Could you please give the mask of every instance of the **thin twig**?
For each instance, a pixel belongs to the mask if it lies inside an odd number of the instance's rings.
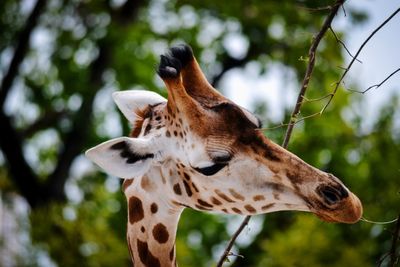
[[[304,96],[309,84],[310,79],[314,68],[315,62],[315,57],[316,51],[321,40],[327,31],[330,27],[333,20],[338,10],[343,4],[345,0],[337,0],[331,8],[330,12],[325,20],[323,25],[321,29],[318,33],[313,39],[308,55],[309,60],[306,71],[296,103],[295,107],[291,115],[291,119],[289,123],[282,146],[282,147],[287,148],[292,132],[294,126],[296,122],[296,118],[300,111],[301,107],[303,103]],[[245,217],[245,218],[237,230],[231,238],[223,254],[218,262],[217,267],[222,267],[222,266],[232,247],[236,239],[244,228],[248,223],[251,217],[250,215]]]
[[[295,125],[307,119],[321,115],[323,114],[321,112],[317,112],[312,114],[296,119],[298,118],[292,118],[292,122],[294,126]],[[265,127],[258,130],[260,130],[264,131],[265,130],[272,130],[284,127],[290,125],[290,123],[280,123],[282,124],[271,127]]]
[[[339,39],[339,38],[335,32],[332,27],[329,27],[330,30],[338,43],[340,43],[342,46],[346,51],[350,57],[354,58],[354,56],[352,55],[347,47],[343,41]],[[363,62],[358,59],[355,59],[360,63],[361,63]]]
[[[304,6],[296,6],[300,9],[306,10],[309,11],[324,11],[331,10],[332,8],[332,6],[328,5],[329,6],[317,7],[313,8]]]
[[[347,17],[346,9],[345,9],[344,5],[341,5],[341,7],[343,11],[345,17]]]
[[[304,102],[317,102],[325,99],[331,96],[331,94],[327,94],[327,95],[317,98],[313,99],[308,99],[307,97],[303,96]]]
[[[335,87],[330,98],[329,98],[327,103],[325,104],[320,112],[323,113],[329,105],[331,102],[344,78],[347,74],[352,66],[354,62],[357,58],[364,47],[377,32],[383,27],[399,12],[400,12],[400,8],[399,8],[394,12],[381,24],[372,32],[362,44],[346,68],[346,69],[340,78]]]
[[[37,24],[39,20],[39,18],[46,6],[47,0],[37,0],[37,1],[31,13],[27,19],[26,23],[24,27],[18,36],[18,39],[16,47],[7,71],[4,76],[1,82],[0,87],[0,107],[3,106],[8,94],[10,91],[13,83],[18,74],[19,67],[24,59],[26,54],[29,49],[29,41],[33,31]]]
[[[380,87],[382,85],[394,75],[398,72],[400,71],[400,68],[398,68],[389,75],[381,82],[378,84],[373,85],[368,87],[368,88],[363,91],[354,90],[350,89],[347,89],[348,91],[364,94],[370,90],[374,88],[376,89]]]
[[[288,123],[284,123],[282,121],[280,125],[278,125],[270,127],[266,127],[259,129],[263,131],[269,130],[273,130],[287,126],[288,126]]]
[[[378,225],[382,225],[391,224],[396,222],[400,219],[398,218],[388,221],[375,221],[369,220],[364,217],[363,216],[360,220],[365,222]]]
[[[389,253],[385,253],[377,262],[377,267],[380,267],[385,260],[389,255]]]
[[[346,70],[346,67],[338,66],[337,67],[343,70]]]

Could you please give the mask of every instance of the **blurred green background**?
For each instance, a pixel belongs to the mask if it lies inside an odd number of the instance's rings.
[[[191,45],[209,80],[226,95],[249,96],[259,80],[279,74],[271,79],[279,85],[262,88],[267,96],[273,92],[280,101],[268,101],[255,97],[247,102],[248,108],[258,114],[266,127],[273,127],[288,120],[307,62],[307,54],[313,35],[319,30],[328,11],[313,9],[330,5],[332,1],[299,0],[295,1],[216,1],[202,0],[104,1],[52,0],[26,1],[1,0],[0,8],[0,146],[0,266],[131,266],[125,236],[127,216],[125,199],[120,189],[120,179],[103,174],[82,155],[85,150],[103,141],[129,133],[128,124],[111,101],[112,91],[144,88],[165,95],[166,90],[154,71],[159,57],[170,45],[185,42]],[[383,86],[370,94],[387,94],[383,105],[372,106],[366,95],[355,94],[341,88],[324,115],[300,122],[294,130],[289,149],[311,164],[336,175],[363,201],[365,218],[381,221],[395,219],[400,211],[400,103],[397,82],[390,91]],[[295,212],[280,212],[254,217],[234,247],[234,252],[244,257],[230,256],[228,266],[376,266],[390,249],[394,224],[382,225],[360,222],[354,225],[329,224],[310,214]],[[216,215],[186,210],[183,214],[178,228],[177,251],[179,266],[214,266],[229,238],[242,217]],[[328,31],[318,50],[317,61],[307,97],[318,98],[328,94],[340,76],[347,54]],[[368,23],[369,15],[361,9],[348,5],[339,13],[346,26],[334,30],[343,41],[358,27]],[[302,115],[308,115],[319,111],[325,102],[308,102],[303,106]],[[285,127],[266,130],[266,135],[278,143],[282,143]],[[348,88],[363,90],[365,85],[346,79]],[[236,78],[244,82],[244,87],[230,91]],[[372,74],[379,66],[366,64],[365,68]],[[387,257],[381,261],[383,267],[389,265]],[[11,60],[16,52],[20,58]],[[33,7],[36,13],[30,16]]]

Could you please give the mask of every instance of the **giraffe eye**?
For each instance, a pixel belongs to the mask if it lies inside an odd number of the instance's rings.
[[[195,170],[203,174],[203,175],[210,176],[215,174],[229,164],[227,163],[214,163],[216,164],[207,167],[199,168],[195,168]]]

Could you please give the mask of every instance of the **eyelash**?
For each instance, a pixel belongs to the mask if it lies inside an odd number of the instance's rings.
[[[215,174],[229,164],[227,163],[215,163],[215,164],[208,167],[200,168],[195,168],[195,170],[203,174],[203,175],[210,176]]]

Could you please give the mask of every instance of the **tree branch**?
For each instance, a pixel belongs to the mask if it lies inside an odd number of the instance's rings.
[[[2,129],[0,132],[0,147],[6,159],[8,165],[8,169],[14,181],[17,188],[26,199],[31,207],[35,207],[44,201],[43,189],[39,182],[37,177],[27,162],[23,154],[23,143],[21,137],[14,128],[9,117],[4,113],[3,106],[15,78],[18,74],[19,67],[28,50],[30,37],[33,30],[36,26],[41,13],[46,5],[46,0],[38,0],[27,20],[23,29],[19,35],[17,44],[8,69],[0,85],[0,125],[2,125]]]
[[[8,169],[17,188],[29,203],[31,207],[34,207],[41,203],[43,199],[42,189],[39,183],[36,175],[26,161],[22,149],[23,146],[22,141],[18,133],[14,129],[9,118],[4,113],[2,109],[0,109],[0,125],[2,125],[2,129],[0,132],[0,147],[5,157],[8,164]]]
[[[314,38],[308,53],[309,60],[306,71],[296,103],[295,107],[292,113],[291,118],[285,136],[282,147],[287,148],[295,123],[293,119],[299,114],[303,101],[304,96],[309,84],[310,79],[314,68],[315,62],[315,55],[319,44],[326,32],[330,27],[333,20],[338,10],[343,4],[345,0],[337,0],[332,7],[321,29],[318,33]],[[241,224],[238,229],[232,237],[227,246],[216,267],[222,267],[222,266],[232,247],[236,239],[247,224],[251,217],[247,215]]]
[[[36,4],[28,18],[25,24],[24,28],[21,32],[19,36],[17,45],[13,56],[7,72],[4,77],[1,83],[0,88],[0,107],[2,107],[9,92],[12,86],[13,82],[15,78],[18,74],[18,70],[20,65],[24,58],[28,50],[30,37],[33,30],[36,26],[39,18],[46,4],[46,0],[37,0]]]

